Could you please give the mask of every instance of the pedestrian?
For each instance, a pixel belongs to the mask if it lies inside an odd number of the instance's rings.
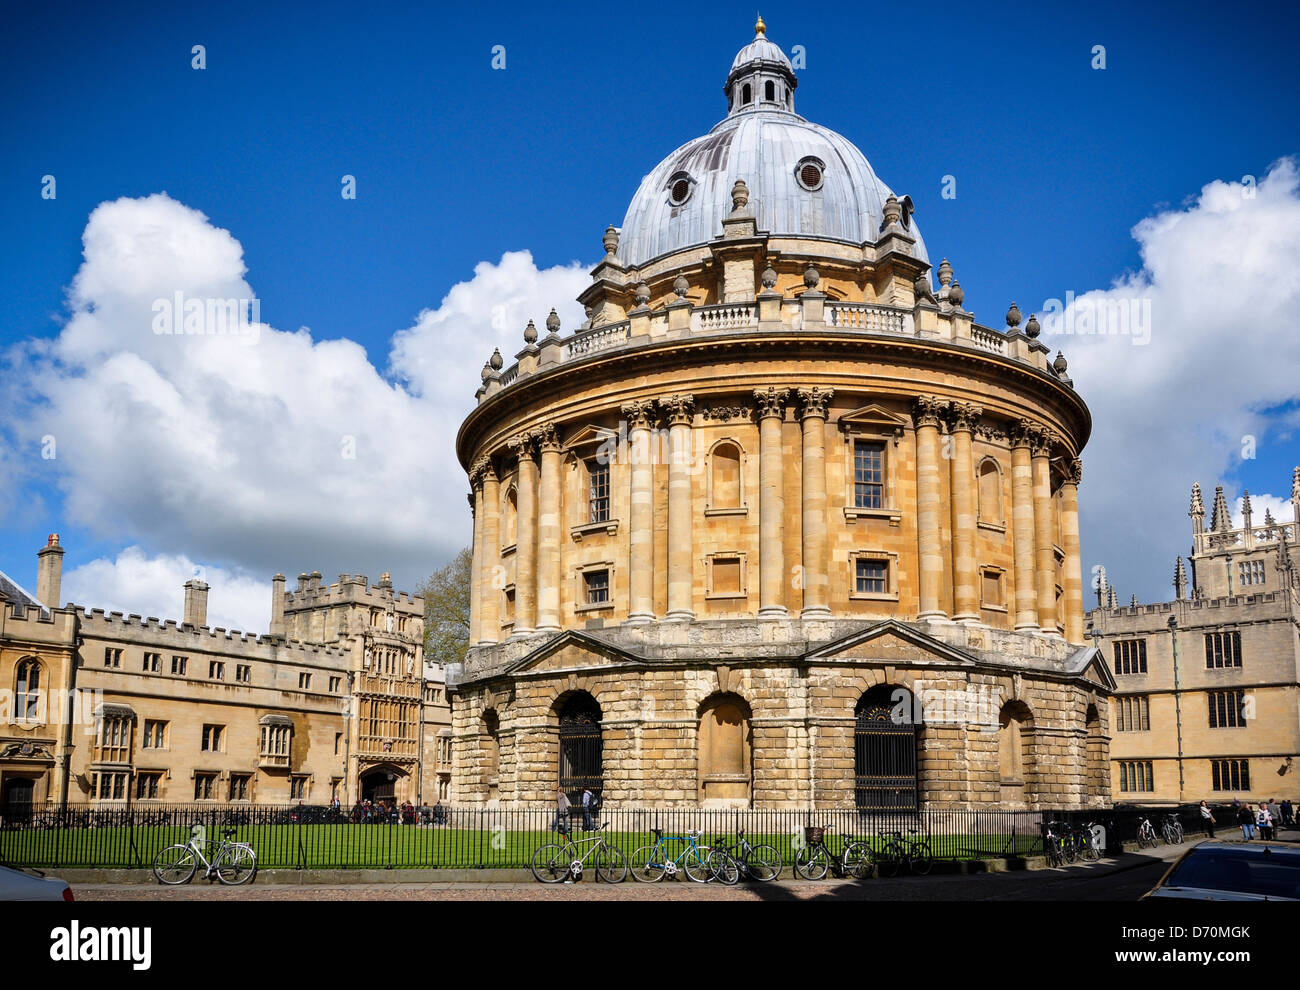
[[[1270,799],[1267,805],[1271,818],[1271,824],[1274,830],[1279,828],[1283,825],[1282,811],[1275,799]],[[1276,837],[1276,831],[1274,831],[1274,837]]]
[[[1261,802],[1258,806],[1256,813],[1256,825],[1261,838],[1265,840],[1270,840],[1273,838],[1272,831],[1272,819],[1265,803]]]
[[[1215,831],[1214,827],[1216,822],[1211,810],[1208,806],[1206,800],[1200,801],[1200,813],[1204,827],[1206,828],[1209,838],[1215,838]]]
[[[564,834],[568,831],[567,821],[570,813],[570,802],[568,797],[563,788],[561,787],[557,789],[557,804],[556,817],[551,829]]]
[[[1242,829],[1244,839],[1248,841],[1255,837],[1255,816],[1248,804],[1241,804],[1239,808],[1237,820]]]
[[[590,831],[593,826],[592,809],[594,800],[594,795],[589,786],[583,789],[582,800],[583,826],[585,831]]]
[[[1294,823],[1294,811],[1292,803],[1288,798],[1281,803],[1282,817],[1282,825],[1289,827]]]

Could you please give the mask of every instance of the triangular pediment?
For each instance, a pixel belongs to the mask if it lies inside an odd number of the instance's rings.
[[[892,434],[899,434],[910,425],[911,421],[877,404],[872,403],[840,415],[838,422],[842,428],[850,427]]]
[[[567,449],[576,449],[597,446],[612,440],[617,441],[619,433],[610,429],[589,424],[581,427],[569,434],[562,444]]]
[[[910,626],[892,619],[883,621],[822,646],[806,655],[807,660],[830,661],[875,661],[889,664],[963,666],[974,666],[974,660],[964,653]]]
[[[519,659],[507,669],[507,673],[513,675],[545,672],[550,673],[625,666],[629,664],[640,666],[644,663],[642,659],[625,650],[583,633],[571,630],[560,634]]]
[[[1117,683],[1102,653],[1095,647],[1089,646],[1078,649],[1067,662],[1067,669],[1079,677],[1112,692],[1117,689]]]

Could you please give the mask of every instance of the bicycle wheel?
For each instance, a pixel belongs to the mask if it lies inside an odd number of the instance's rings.
[[[841,866],[845,875],[858,879],[864,879],[871,875],[873,858],[871,846],[867,843],[862,841],[856,841],[849,844],[845,849],[842,857]]]
[[[1066,840],[1063,844],[1062,851],[1065,862],[1072,864],[1077,860],[1077,852],[1074,840]]]
[[[877,874],[882,877],[896,877],[900,869],[903,857],[901,848],[891,841],[875,856]]]
[[[916,875],[925,876],[930,872],[933,862],[932,853],[928,842],[922,840],[912,844],[910,851],[910,858],[911,872]]]
[[[740,876],[740,869],[735,859],[727,851],[720,849],[714,849],[709,854],[707,864],[711,877],[724,885],[732,886],[738,883]]]
[[[609,883],[620,883],[624,881],[628,873],[627,864],[619,849],[604,843],[595,858],[595,870],[597,879]]]
[[[219,858],[219,862],[213,865],[218,877],[221,882],[228,885],[242,885],[252,880],[256,872],[256,856],[254,850],[249,846],[241,844],[228,847]]]
[[[690,880],[700,883],[708,882],[711,876],[705,852],[696,847],[688,850],[685,856],[683,865],[686,874]]]
[[[1090,839],[1085,844],[1083,850],[1083,857],[1090,862],[1097,862],[1101,857],[1100,851],[1095,842]]]
[[[808,880],[819,880],[825,877],[829,869],[830,863],[830,856],[823,846],[818,845],[801,849],[795,859],[794,869],[799,876]]]
[[[664,877],[666,871],[665,854],[658,845],[649,845],[641,847],[634,851],[631,857],[630,867],[633,877],[640,882],[652,883],[657,882]]]
[[[745,867],[750,877],[757,881],[768,882],[776,880],[782,871],[783,861],[780,852],[770,845],[761,845],[752,848],[744,861]]]
[[[197,859],[192,849],[186,845],[174,845],[165,848],[158,853],[153,864],[153,872],[159,882],[166,885],[178,885],[188,882],[194,875],[197,864]]]
[[[564,847],[551,843],[539,847],[535,852],[530,862],[530,867],[536,879],[543,883],[558,883],[569,877],[571,860]]]

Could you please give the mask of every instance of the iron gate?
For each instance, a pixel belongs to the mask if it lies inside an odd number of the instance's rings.
[[[593,697],[584,694],[576,696],[567,703],[560,714],[560,788],[564,790],[576,807],[581,807],[581,794],[586,788],[598,794],[603,784],[601,712]]]
[[[892,709],[888,698],[872,697],[876,692],[869,692],[858,706],[855,730],[855,806],[862,811],[910,811],[918,809],[917,726],[911,719],[896,722],[891,716]]]

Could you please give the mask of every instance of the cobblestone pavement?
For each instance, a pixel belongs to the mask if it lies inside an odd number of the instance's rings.
[[[615,886],[586,880],[576,884],[545,885],[534,883],[428,883],[321,885],[265,884],[234,888],[200,882],[172,888],[149,884],[76,886],[77,901],[361,901],[365,900],[470,901],[874,901],[1097,900],[1135,900],[1156,884],[1171,860],[1188,847],[1164,847],[1146,855],[1125,855],[1118,860],[1053,870],[1021,871],[1012,873],[905,877],[859,881],[833,880],[814,882],[784,880],[774,884],[750,884],[731,887],[682,881],[646,885],[629,881]]]

